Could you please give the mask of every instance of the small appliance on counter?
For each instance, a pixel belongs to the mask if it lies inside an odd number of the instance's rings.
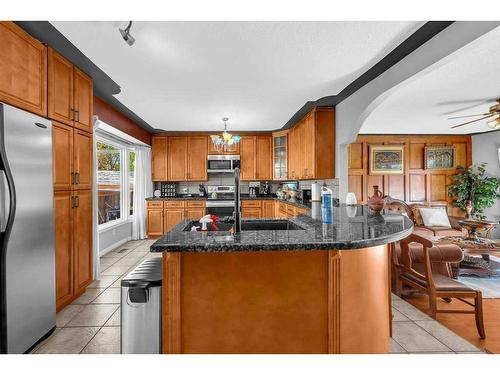
[[[176,185],[175,183],[167,182],[161,182],[161,196],[162,198],[167,197],[175,197],[176,195]]]
[[[202,183],[200,184],[199,185],[199,196],[201,197],[205,197],[207,194],[205,187],[206,186]]]
[[[255,197],[259,196],[259,187],[257,186],[250,186],[249,189],[249,196],[251,197]]]
[[[271,185],[269,181],[265,181],[262,185],[261,195],[271,195]]]

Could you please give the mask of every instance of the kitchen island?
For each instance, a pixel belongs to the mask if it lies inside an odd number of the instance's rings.
[[[242,222],[242,232],[233,234],[228,231],[195,232],[187,231],[194,223],[184,220],[152,245],[150,251],[163,253],[163,353],[387,353],[389,345],[391,312],[390,295],[390,263],[389,244],[408,236],[413,230],[413,224],[407,217],[395,214],[383,215],[370,215],[366,206],[348,207],[344,205],[334,208],[332,224],[324,224],[318,219],[319,205],[314,202],[307,214],[288,220],[249,219]]]

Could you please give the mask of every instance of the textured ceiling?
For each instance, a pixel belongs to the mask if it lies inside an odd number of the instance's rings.
[[[122,40],[117,27],[125,27],[127,22],[51,22],[57,29],[106,73],[121,86],[121,93],[116,96],[121,102],[155,128],[166,130],[199,131],[221,129],[222,125],[221,116],[230,117],[228,128],[238,130],[267,130],[280,128],[307,101],[336,94],[378,61],[421,26],[423,22],[348,22],[134,22],[131,32],[137,41],[131,48]]]
[[[494,99],[500,97],[500,26],[446,58],[445,62],[429,70],[429,72],[397,89],[371,113],[365,121],[360,132],[366,134],[376,133],[397,134],[463,134],[489,131],[485,120],[453,129],[449,127],[475,118],[448,120],[447,117],[486,113],[491,105],[495,104]]]

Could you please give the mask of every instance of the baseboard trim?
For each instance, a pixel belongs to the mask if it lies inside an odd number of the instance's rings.
[[[119,247],[129,241],[131,241],[132,238],[133,237],[129,236],[111,245],[104,249],[99,252],[99,256],[101,257]]]

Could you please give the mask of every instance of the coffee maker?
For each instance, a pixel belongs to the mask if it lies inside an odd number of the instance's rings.
[[[271,185],[269,181],[265,181],[262,185],[262,195],[271,195]]]

